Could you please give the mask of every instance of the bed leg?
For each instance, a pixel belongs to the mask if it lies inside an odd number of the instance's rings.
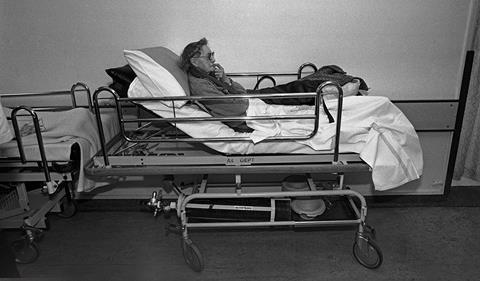
[[[337,181],[338,185],[337,189],[343,189],[344,185],[344,173],[338,173],[337,176]]]
[[[317,190],[317,188],[311,176],[311,174],[307,174],[306,177],[308,186],[311,191],[313,191]]]
[[[204,259],[199,249],[188,236],[188,231],[187,222],[188,220],[186,214],[186,205],[180,202],[179,201],[180,214],[181,228],[182,234],[181,243],[183,255],[184,259],[186,263],[193,271],[198,272],[203,271],[204,267]]]
[[[376,242],[376,238],[375,229],[364,222],[362,222],[356,235],[353,247],[353,254],[355,258],[359,263],[365,267],[370,269],[374,269],[379,268],[383,261],[383,254],[380,248]]]
[[[236,193],[239,194],[240,194],[242,190],[240,189],[242,189],[241,184],[241,176],[240,174],[236,174],[235,177]]]
[[[376,242],[376,233],[374,228],[370,226],[366,223],[367,211],[367,207],[366,202],[363,196],[357,195],[360,200],[361,204],[359,212],[358,212],[357,208],[353,205],[355,211],[361,222],[358,225],[358,231],[356,232],[353,247],[353,254],[355,258],[359,263],[365,267],[370,269],[374,269],[379,268],[383,261],[383,254],[380,248]],[[348,197],[351,204],[355,204],[352,198]]]
[[[199,193],[206,193],[207,186],[208,176],[208,175],[204,174],[200,186]]]
[[[74,187],[72,182],[70,181],[66,181],[66,184],[64,188],[65,190],[65,195],[66,199],[69,203],[73,202],[75,198],[74,197]],[[66,180],[66,177],[63,178]]]

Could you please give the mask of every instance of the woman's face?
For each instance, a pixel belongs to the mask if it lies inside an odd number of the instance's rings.
[[[213,53],[210,48],[206,45],[203,45],[200,51],[200,55],[191,58],[191,63],[198,68],[203,70],[208,73],[209,73],[215,70],[214,66],[215,60]]]

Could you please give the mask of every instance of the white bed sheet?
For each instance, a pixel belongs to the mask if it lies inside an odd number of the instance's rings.
[[[340,139],[340,152],[351,152],[358,153],[363,160],[372,167],[372,179],[376,190],[387,190],[400,186],[405,183],[419,178],[423,172],[423,156],[419,140],[414,128],[403,113],[387,97],[371,96],[353,96],[344,98]],[[333,149],[336,123],[328,123],[327,117],[322,115],[318,132],[314,137],[306,141],[262,142],[263,138],[276,135],[294,135],[299,133],[303,135],[313,129],[312,120],[276,121],[248,121],[248,125],[256,130],[252,133],[239,133],[220,122],[214,121],[189,123],[185,122],[177,123],[178,128],[194,138],[230,137],[235,136],[250,137],[251,141],[219,142],[205,142],[204,144],[222,153],[235,154],[278,153],[293,153],[314,154]],[[247,115],[251,116],[266,115],[276,115],[296,112],[300,114],[312,113],[312,107],[298,106],[269,105],[258,99],[251,99]],[[187,105],[175,110],[175,117],[210,117],[210,115],[194,106]],[[167,118],[174,117],[172,109],[159,102],[141,102],[148,109],[162,117]],[[149,93],[138,80],[134,80],[129,89],[128,96],[133,97],[151,97]],[[334,117],[337,112],[337,100],[330,100],[325,103]]]
[[[78,144],[80,148],[80,166],[79,177],[76,183],[76,192],[89,191],[95,187],[95,182],[87,178],[84,173],[83,166],[93,155],[101,149],[101,146],[94,114],[84,108],[78,108],[60,112],[36,112],[43,125],[42,134],[47,161],[53,161],[60,162],[70,160],[72,147],[74,144]],[[113,110],[109,110],[102,113],[102,122],[106,140],[108,141],[119,132],[119,128],[116,114]],[[26,160],[35,161],[41,161],[40,153],[35,134],[30,134],[22,138]],[[19,156],[16,140],[11,141],[0,145],[0,158],[17,157]]]

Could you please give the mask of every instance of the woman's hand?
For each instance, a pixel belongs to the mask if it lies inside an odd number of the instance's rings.
[[[215,71],[214,69],[214,74],[216,78],[224,82],[227,82],[228,84],[229,80],[227,76],[226,76],[224,68],[220,65],[220,64],[216,63],[214,65]]]

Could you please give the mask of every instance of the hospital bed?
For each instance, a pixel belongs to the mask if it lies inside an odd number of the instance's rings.
[[[306,226],[359,225],[354,245],[354,254],[360,263],[370,268],[377,268],[382,262],[382,252],[372,237],[374,231],[366,223],[366,202],[361,194],[342,186],[344,173],[369,171],[369,167],[355,154],[339,153],[338,146],[328,153],[309,155],[298,154],[294,156],[282,154],[242,155],[219,154],[201,144],[206,142],[227,141],[245,141],[245,138],[196,139],[184,134],[178,129],[161,126],[157,123],[166,122],[170,123],[192,121],[199,121],[199,118],[146,118],[126,119],[119,113],[121,135],[102,147],[102,152],[95,156],[86,166],[86,172],[92,177],[158,176],[163,183],[163,189],[173,191],[176,199],[162,197],[162,191],[153,194],[148,204],[156,213],[176,209],[181,222],[182,247],[186,263],[195,271],[201,271],[204,266],[203,258],[199,250],[188,236],[188,229],[197,227]],[[249,174],[291,174],[300,176],[290,184],[303,186],[300,190],[288,191],[288,187],[278,191],[244,191],[255,189],[251,184],[244,185],[241,178]],[[325,209],[324,205],[343,204],[352,212],[350,217],[340,219],[334,218],[325,221],[318,217]],[[215,174],[234,175],[233,187],[226,191],[221,191],[208,183],[209,177]],[[123,112],[122,103],[136,103],[144,99],[120,98],[110,88],[99,88],[94,94],[94,107],[97,108],[97,97],[106,92],[114,95],[118,112]],[[332,186],[324,190],[315,184],[310,174],[325,173],[339,175]],[[185,174],[202,174],[201,182],[191,187],[178,187],[174,177]],[[320,202],[321,207],[316,206],[302,214],[301,210],[294,216],[290,210],[290,205],[301,201],[306,198],[310,202]],[[193,210],[208,211],[200,214],[200,220],[195,221]],[[308,117],[318,121],[320,108],[317,102],[315,115]],[[129,131],[124,128],[133,123],[138,124],[137,128]],[[294,139],[289,137],[280,137],[268,140],[273,141]],[[245,219],[243,212],[260,220]],[[217,212],[227,212],[226,217],[219,218]],[[316,95],[316,99],[321,99],[320,92],[306,96]],[[337,197],[345,197],[347,201],[341,201]],[[210,220],[217,217],[220,221]],[[343,95],[340,87],[339,96]],[[337,121],[342,117],[338,114]],[[309,135],[302,137],[308,139]]]
[[[344,87],[332,82],[325,82],[312,93],[230,95],[226,97],[207,97],[189,96],[185,73],[177,68],[178,57],[165,47],[152,51],[148,49],[136,54],[146,66],[127,59],[138,76],[129,86],[128,97],[121,97],[109,87],[100,87],[92,95],[102,149],[85,165],[85,172],[92,178],[156,177],[161,188],[153,193],[148,203],[155,214],[175,210],[181,225],[172,229],[181,233],[183,255],[187,264],[195,271],[202,271],[205,265],[201,252],[189,237],[188,230],[192,228],[253,227],[287,226],[296,227],[319,226],[355,226],[357,230],[353,245],[353,255],[359,263],[368,268],[377,268],[382,264],[383,255],[375,240],[375,230],[366,223],[367,209],[365,197],[343,184],[344,176],[353,173],[373,173],[383,164],[381,152],[389,151],[393,165],[394,173],[383,178],[395,178],[398,168],[407,174],[392,185],[382,183],[382,175],[372,176],[379,187],[392,188],[419,177],[423,165],[418,140],[412,126],[399,110],[383,98],[344,97]],[[357,103],[365,103],[365,107],[377,106],[373,112],[379,114],[396,113],[387,119],[399,124],[398,133],[404,128],[413,140],[392,133],[380,122],[370,125],[368,142],[375,147],[370,152],[356,151],[356,145],[342,140],[358,137],[356,128],[349,126],[353,119],[364,119],[359,116],[348,116]],[[197,104],[208,99],[249,99],[253,111],[242,117],[212,117]],[[258,108],[269,108],[260,98],[278,99],[292,98],[313,98],[316,104],[305,111],[301,108],[288,108],[279,113],[278,107],[273,107],[273,114],[263,113]],[[116,110],[120,133],[110,141],[105,139],[102,123],[100,99],[111,99],[111,106]],[[275,83],[273,76],[295,75],[300,79],[305,67],[317,68],[309,62],[300,67],[298,73],[238,73],[233,76],[256,77],[256,89],[261,81],[270,80]],[[224,125],[224,121],[246,121],[255,128],[254,133],[239,133]],[[250,181],[252,177],[258,179],[273,175],[276,181],[272,183]],[[138,108],[138,116],[127,116],[123,113],[128,106]],[[290,133],[268,130],[278,125],[291,128]],[[186,182],[181,179],[186,175],[199,175],[200,179]],[[216,176],[226,176],[226,182],[209,181]],[[400,137],[402,145],[393,146],[392,137]],[[315,175],[326,175],[328,182],[319,182]],[[317,142],[327,132],[331,132],[325,143]],[[412,161],[401,157],[405,154],[417,154]],[[330,122],[324,104],[333,109]],[[344,211],[342,216],[331,215],[340,209]],[[157,73],[166,74],[155,81]],[[141,73],[146,69],[152,69],[151,73]],[[171,86],[171,91],[163,87],[167,84]]]
[[[8,142],[0,145],[0,209],[0,228],[18,228],[24,231],[24,236],[12,244],[18,263],[30,263],[36,260],[39,255],[37,241],[42,235],[43,229],[48,228],[47,213],[53,213],[66,218],[73,217],[78,209],[74,197],[77,190],[83,190],[90,182],[85,178],[82,167],[83,163],[101,148],[95,142],[96,126],[89,87],[80,82],[73,85],[70,90],[38,93],[5,94],[1,96],[3,107],[15,138]],[[108,116],[104,115],[105,122],[111,122]],[[92,137],[88,137],[88,128]]]

